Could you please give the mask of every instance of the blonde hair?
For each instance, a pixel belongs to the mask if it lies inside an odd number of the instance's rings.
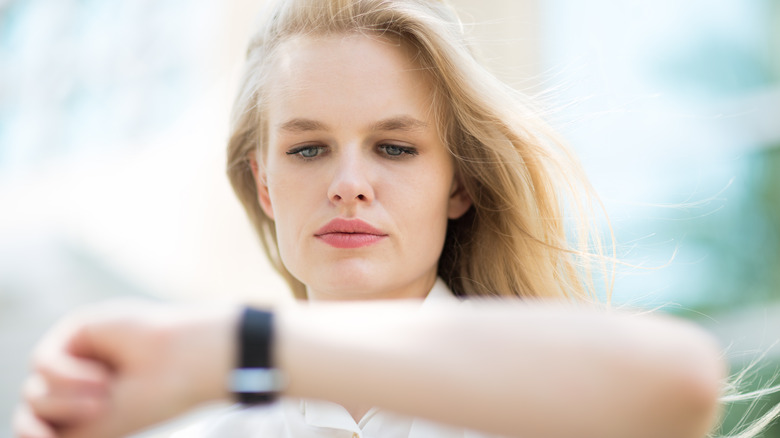
[[[475,58],[457,16],[444,2],[435,0],[284,0],[274,3],[263,26],[249,44],[244,75],[234,107],[228,151],[227,171],[232,185],[256,229],[270,261],[289,284],[296,298],[305,298],[305,286],[288,272],[279,256],[274,225],[260,207],[248,157],[254,151],[261,162],[266,143],[265,94],[268,72],[280,43],[294,36],[359,33],[392,39],[411,48],[416,62],[434,83],[433,109],[441,136],[454,159],[457,174],[474,205],[462,218],[450,221],[437,272],[457,295],[484,296],[558,297],[592,301],[595,295],[591,272],[592,253],[600,259],[602,245],[591,219],[591,191],[574,159],[525,98],[488,73]],[[565,224],[564,213],[575,219],[573,224]]]

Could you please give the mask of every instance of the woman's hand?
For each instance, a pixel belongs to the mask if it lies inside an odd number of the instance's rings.
[[[36,349],[34,355],[34,371],[24,384],[23,393],[24,401],[15,414],[14,427],[18,437],[52,438],[57,437],[110,437],[121,436],[170,418],[204,402],[227,397],[225,378],[234,363],[234,338],[239,308],[230,308],[201,310],[133,301],[120,301],[93,307],[67,318],[50,330]]]

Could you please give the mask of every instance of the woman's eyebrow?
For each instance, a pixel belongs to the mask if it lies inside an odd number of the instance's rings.
[[[314,120],[302,118],[294,118],[277,126],[279,130],[286,131],[293,133],[324,130],[325,131],[329,130],[328,126],[321,122]]]
[[[428,127],[428,123],[407,115],[402,115],[381,120],[372,124],[370,128],[371,131],[418,131],[423,130]]]
[[[423,130],[428,127],[428,123],[407,115],[401,115],[388,118],[372,123],[368,129],[373,132],[378,131],[418,131]],[[319,121],[303,118],[294,118],[278,125],[278,130],[296,133],[315,131],[329,131],[328,125]]]

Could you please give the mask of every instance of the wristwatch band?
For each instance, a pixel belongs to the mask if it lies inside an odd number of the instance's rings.
[[[269,403],[275,400],[278,393],[283,387],[283,380],[280,372],[274,368],[272,353],[274,334],[274,323],[273,312],[246,307],[241,314],[238,332],[238,363],[230,377],[230,387],[238,402],[245,404],[258,404]]]

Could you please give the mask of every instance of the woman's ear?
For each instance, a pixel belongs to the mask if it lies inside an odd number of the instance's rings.
[[[272,206],[266,181],[266,175],[263,169],[262,171],[257,160],[256,151],[253,151],[247,154],[257,190],[259,203],[262,209],[269,218],[273,220],[274,216]]]
[[[450,191],[450,196],[448,204],[448,219],[458,219],[469,210],[473,203],[464,186],[461,182],[457,174],[453,181],[452,187]]]

